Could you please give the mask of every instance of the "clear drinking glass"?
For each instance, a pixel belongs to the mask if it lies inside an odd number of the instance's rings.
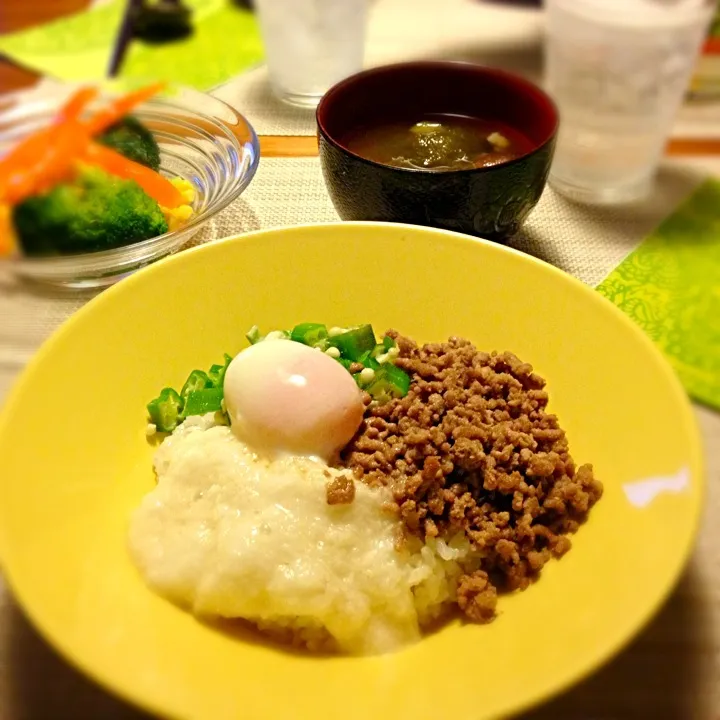
[[[716,4],[716,0],[546,0],[547,17],[546,70],[547,89],[559,105],[561,125],[549,183],[559,192],[581,202],[607,204],[639,200],[650,193],[664,147],[685,92]]]
[[[307,107],[315,107],[322,96],[333,84],[362,69],[368,0],[255,0],[265,47],[270,80],[274,93],[281,99],[292,104]]]

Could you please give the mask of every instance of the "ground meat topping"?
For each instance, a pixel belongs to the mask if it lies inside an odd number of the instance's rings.
[[[328,505],[334,505],[351,504],[354,500],[356,491],[354,481],[349,474],[343,474],[335,477],[326,483],[326,500]]]
[[[566,437],[555,416],[545,411],[548,401],[544,380],[533,372],[533,368],[510,353],[484,353],[462,338],[421,346],[391,330],[400,352],[395,364],[410,374],[412,382],[407,396],[379,406],[366,402],[365,418],[356,436],[342,452],[341,463],[353,471],[354,477],[372,486],[389,486],[407,530],[422,537],[450,537],[462,531],[476,551],[483,552],[482,570],[472,569],[458,583],[458,605],[473,621],[485,621],[493,617],[497,590],[525,589],[550,558],[562,556],[571,546],[566,534],[576,531],[602,493],[602,484],[595,478],[590,464],[576,468],[568,450]]]
[[[461,577],[457,588],[458,604],[461,610],[466,614],[468,618],[476,622],[486,622],[494,617],[497,601],[497,590],[491,583],[486,572],[482,571],[478,571]]]

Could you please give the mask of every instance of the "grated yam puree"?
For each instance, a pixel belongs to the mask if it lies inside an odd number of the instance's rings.
[[[424,544],[414,538],[398,544],[402,528],[395,514],[386,508],[391,498],[387,488],[371,488],[357,481],[354,501],[347,505],[327,505],[326,482],[340,472],[315,459],[287,456],[272,461],[259,458],[225,426],[219,426],[210,415],[187,419],[157,450],[154,462],[158,483],[132,515],[129,535],[130,553],[143,576],[152,589],[200,616],[247,619],[265,631],[290,635],[293,641],[313,649],[334,649],[357,654],[386,652],[418,639],[421,627],[440,615],[455,600],[455,585],[470,552],[467,541],[460,536],[449,543],[429,538]]]

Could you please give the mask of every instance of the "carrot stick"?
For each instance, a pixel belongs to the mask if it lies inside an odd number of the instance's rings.
[[[43,153],[47,151],[51,142],[52,128],[44,128],[25,138],[11,150],[7,154],[0,162],[0,185],[14,172],[27,170],[27,165],[37,160]]]
[[[97,94],[97,88],[84,87],[75,92],[59,111],[50,127],[43,128],[25,138],[0,161],[0,199],[15,203],[32,194],[50,170],[56,175],[63,172],[63,166],[68,165],[71,159],[68,154],[81,143],[80,135],[81,131],[80,116],[84,108]]]
[[[149,99],[165,87],[166,83],[162,82],[153,84],[129,93],[116,99],[106,107],[90,118],[87,122],[87,126],[90,134],[94,136],[100,133],[128,114],[133,108]]]
[[[69,125],[60,127],[57,133],[51,136],[51,146],[45,155],[31,167],[17,170],[5,179],[0,195],[3,201],[15,204],[21,202],[28,197],[46,190],[69,175],[72,169],[74,159],[86,146],[90,138],[79,130],[79,125]]]
[[[59,180],[66,174],[74,158],[85,149],[90,138],[81,121],[81,114],[89,102],[97,96],[99,89],[91,87],[85,87],[76,92],[63,107],[56,117],[56,127],[52,137],[52,147],[38,163],[34,169],[36,184],[44,187],[36,189],[43,189]]]
[[[85,87],[75,92],[58,113],[52,125],[28,136],[0,161],[0,202],[18,203],[31,195],[48,188],[68,174],[75,160],[83,158],[117,176],[135,180],[147,193],[165,207],[177,207],[183,203],[182,195],[167,179],[142,165],[133,162],[116,152],[90,142],[92,136],[102,131],[127,114],[132,108],[146,100],[164,87],[165,83],[157,83],[119,97],[107,107],[85,121],[81,121],[81,115],[87,104],[99,94],[97,88]]]
[[[97,90],[89,88],[81,88],[72,95],[59,111],[50,127],[45,127],[26,137],[15,146],[0,162],[0,177],[13,170],[37,159],[48,147],[53,129],[67,121],[78,118],[87,103],[97,94]]]
[[[75,92],[56,115],[55,124],[59,125],[65,122],[70,121],[78,120],[86,107],[98,94],[98,88],[94,87],[84,87]]]
[[[43,192],[65,178],[72,172],[76,158],[85,151],[90,139],[83,125],[78,122],[73,122],[60,127],[53,140],[54,146],[52,152],[48,153],[37,166],[35,172],[35,192]]]
[[[52,133],[43,138],[46,145],[42,155],[35,158],[33,164],[12,168],[0,187],[0,199],[15,204],[34,194],[41,192],[64,178],[72,168],[73,161],[79,153],[83,152],[90,139],[83,127],[77,119],[54,128]],[[27,162],[32,162],[29,157]]]
[[[9,206],[0,204],[0,257],[4,257],[12,254],[16,248],[15,236],[11,220],[11,210]]]
[[[166,178],[153,170],[145,166],[130,160],[111,149],[91,141],[82,159],[91,164],[100,167],[110,174],[137,182],[143,190],[163,207],[174,208],[183,204],[184,200],[179,190]]]

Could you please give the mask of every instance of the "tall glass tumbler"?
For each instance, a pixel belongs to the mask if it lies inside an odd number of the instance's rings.
[[[315,107],[322,96],[333,84],[362,69],[368,0],[254,0],[265,48],[270,81],[274,94],[282,100],[291,104],[306,107]]]
[[[715,6],[715,0],[546,0],[547,20],[546,57],[546,86],[560,108],[561,125],[549,182],[556,190],[577,201],[599,204],[623,203],[642,199],[651,192],[659,163],[676,114],[683,99]]]

